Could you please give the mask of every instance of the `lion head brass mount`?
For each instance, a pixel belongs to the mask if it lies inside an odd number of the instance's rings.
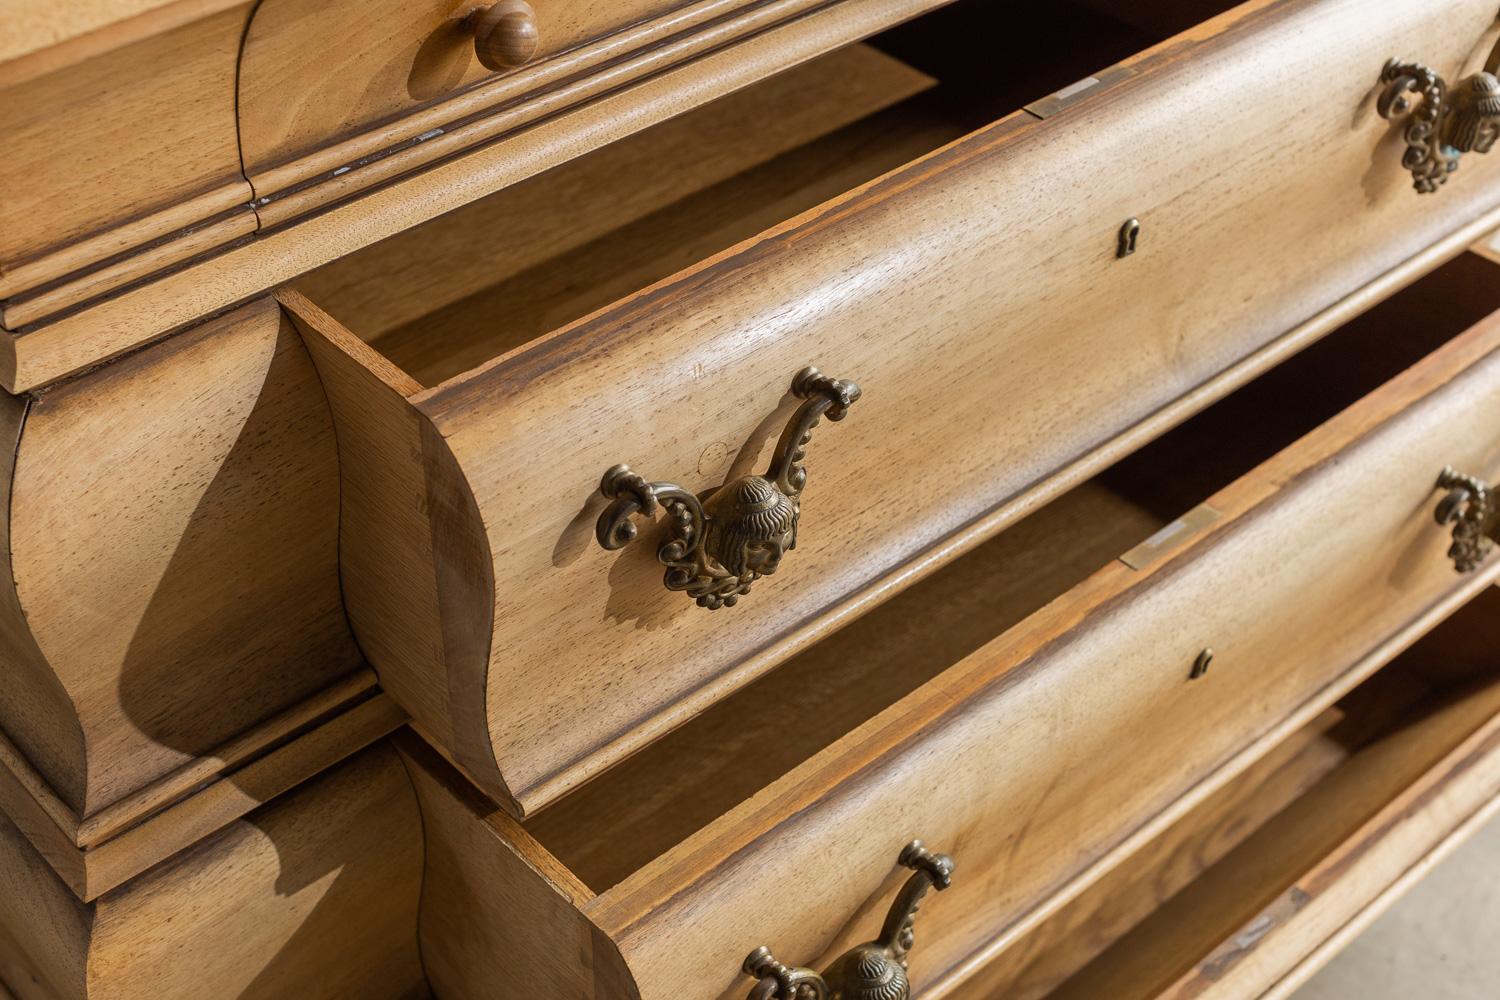
[[[1436,508],[1435,517],[1439,525],[1452,525],[1452,542],[1447,552],[1459,572],[1467,573],[1476,570],[1491,551],[1500,532],[1500,518],[1495,496],[1486,483],[1474,477],[1460,474],[1450,467],[1443,470],[1438,479],[1436,488],[1448,491]]]
[[[1484,70],[1465,78],[1453,89],[1437,71],[1418,63],[1405,63],[1393,58],[1387,62],[1378,80],[1384,87],[1376,105],[1379,115],[1390,121],[1409,114],[1404,136],[1406,147],[1401,163],[1411,174],[1418,193],[1434,193],[1458,167],[1461,156],[1467,152],[1488,153],[1500,134],[1500,79],[1495,75],[1500,63],[1500,47],[1496,48]],[[1419,104],[1414,109],[1411,94],[1419,95]]]
[[[775,574],[786,551],[795,548],[801,495],[808,477],[803,462],[810,435],[822,416],[839,422],[862,393],[854,382],[826,377],[810,366],[793,377],[790,391],[802,401],[780,438],[766,474],[741,476],[702,498],[671,482],[649,483],[625,465],[614,466],[603,475],[601,494],[613,500],[597,521],[596,538],[606,550],[620,549],[638,536],[632,517],[637,514],[654,515],[661,506],[668,514],[667,536],[658,549],[658,558],[667,568],[663,582],[669,591],[686,591],[700,606],[710,609],[734,605],[760,577]]]
[[[895,898],[877,939],[857,946],[840,957],[821,975],[809,969],[787,967],[776,960],[765,946],[757,949],[744,960],[743,972],[759,980],[749,995],[749,1000],[908,1000],[911,988],[907,974],[908,956],[914,942],[914,920],[921,902],[930,888],[940,891],[950,887],[954,861],[948,856],[929,852],[919,839],[905,846],[898,859],[900,866],[914,870]]]

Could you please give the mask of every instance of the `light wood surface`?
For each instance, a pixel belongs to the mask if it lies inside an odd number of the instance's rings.
[[[1207,399],[1203,383],[1271,344],[1288,329],[1407,255],[1401,241],[1428,242],[1491,197],[1482,166],[1441,202],[1417,200],[1396,158],[1377,154],[1397,138],[1385,123],[1349,114],[1371,90],[1364,52],[1400,43],[1461,57],[1455,39],[1481,37],[1494,12],[1475,2],[1440,32],[1416,12],[1398,7],[1374,20],[1339,4],[1248,4],[1183,42],[1143,56],[1119,86],[1030,128],[1018,115],[412,400],[451,451],[481,515],[497,589],[485,658],[401,683],[446,685],[470,677],[483,685],[422,696],[426,704],[487,702],[484,730],[458,733],[448,749],[473,758],[488,739],[502,774],[470,772],[493,795],[533,811],[679,724],[918,574],[930,551],[968,546],[1103,464],[1104,444],[1181,416]],[[853,423],[818,430],[797,552],[732,613],[734,632],[662,587],[650,543],[608,554],[590,542],[598,475],[616,462],[698,491],[762,460],[784,415],[790,375],[808,362],[865,386]],[[1268,172],[1251,148],[1284,149],[1287,127],[1337,135],[1318,171]],[[1330,86],[1306,95],[1261,72],[1269,50],[1286,66],[1313,65]],[[1114,258],[1117,222],[1134,214],[1145,223],[1143,250],[1124,262]],[[921,518],[896,517],[870,491],[878,479],[883,496],[921,495]],[[401,632],[432,630],[417,601]],[[413,711],[426,731],[451,724]],[[1115,150],[1146,158],[1123,169]],[[1036,163],[1054,164],[1038,190]],[[1045,231],[1045,254],[1025,235]],[[630,684],[617,683],[625,649]],[[404,666],[377,661],[384,677]]]
[[[1399,712],[1379,737],[1349,748],[1346,761],[1186,890],[1170,900],[1131,934],[1052,995],[1057,998],[1214,997],[1287,996],[1289,976],[1300,979],[1329,956],[1325,943],[1344,934],[1346,924],[1386,907],[1412,881],[1411,874],[1429,867],[1429,855],[1447,852],[1500,797],[1500,688],[1488,651],[1478,662],[1483,676],[1467,685],[1441,687]],[[1429,661],[1444,660],[1438,670],[1448,669],[1457,650],[1445,640],[1458,630],[1494,639],[1497,603],[1491,590],[1386,670],[1421,672]],[[1382,673],[1370,685],[1387,681]]]
[[[243,0],[86,0],[60,5],[49,0],[6,0],[0,10],[8,29],[0,43],[0,87],[133,42],[225,8],[240,5]]]
[[[253,175],[458,94],[491,80],[497,72],[481,65],[475,50],[475,35],[461,23],[470,9],[490,7],[488,3],[457,3],[452,0],[332,0],[269,0],[258,7],[246,35],[240,82],[240,123],[247,167]],[[540,43],[534,55],[543,59],[680,7],[682,0],[626,0],[603,5],[585,0],[534,0]],[[589,65],[591,53],[572,53],[563,60],[573,72]],[[720,16],[746,4],[744,0],[711,4]],[[627,46],[617,42],[609,47],[616,55]]]
[[[345,256],[299,279],[293,286],[367,341],[424,318],[427,322],[403,336],[413,344],[405,350],[388,339],[380,349],[419,380],[433,380],[421,352],[440,353],[453,372],[479,363],[495,354],[493,342],[464,349],[466,340],[507,335],[525,339],[529,329],[508,333],[515,322],[496,310],[531,309],[550,273],[572,272],[568,287],[575,296],[610,280],[601,273],[581,273],[576,260],[560,262],[602,242],[618,261],[612,234],[633,224],[658,233],[665,227],[649,222],[689,201],[699,209],[668,237],[658,236],[654,257],[703,236],[702,211],[737,200],[707,195],[740,176],[764,174],[757,167],[931,86],[934,80],[867,46],[856,45],[790,70],[474,203],[463,211],[441,216],[362,251]],[[450,324],[436,344],[431,324],[445,307],[478,297],[489,311],[485,323]],[[912,147],[882,171],[924,151]],[[838,169],[825,161],[827,174]]]
[[[1473,466],[1496,462],[1498,445],[1466,431],[1495,398],[1500,323],[1491,320],[1209,501],[1224,517],[1204,539],[1142,575],[1116,564],[643,869],[592,904],[588,911],[620,944],[645,995],[665,995],[693,980],[720,990],[714,968],[685,959],[682,935],[690,923],[699,955],[715,918],[695,905],[707,899],[723,919],[721,952],[739,955],[763,938],[787,960],[817,965],[871,932],[893,844],[916,835],[968,859],[969,879],[924,909],[924,941],[911,966],[920,978],[933,978],[951,961],[1048,900],[1141,821],[1161,815],[1188,792],[1204,795],[1249,762],[1235,751],[1287,724],[1288,715],[1375,667],[1363,654],[1446,590],[1463,585],[1444,556],[1445,536],[1431,521],[1433,453],[1458,449]],[[1193,657],[1205,645],[1218,650],[1214,669],[1203,682],[1186,679]],[[1362,497],[1360,519],[1331,523],[1349,495]],[[778,904],[759,911],[755,901],[773,883]],[[1360,622],[1360,628],[1329,634],[1330,620]],[[800,955],[779,942],[801,936],[809,941]],[[730,969],[721,973],[725,997],[735,991]],[[982,799],[975,795],[974,775],[985,775]],[[1142,719],[1150,719],[1152,739],[1141,740]],[[1110,751],[1129,741],[1129,756]]]
[[[580,911],[593,894],[545,852],[515,821],[484,799],[421,740],[404,737],[397,742],[407,760],[421,808],[427,842],[421,932],[424,967],[438,996],[493,1000],[517,996],[622,997],[633,995],[616,949]],[[494,954],[526,955],[526,959],[490,977],[474,974]]]
[[[351,675],[362,663],[344,618],[337,568],[337,452],[324,392],[300,339],[270,300],[262,300],[193,331],[9,407],[26,411],[7,455],[9,566],[4,633],[16,680],[0,687],[0,727],[71,812],[83,821]]]
[[[558,114],[556,108],[531,108],[543,117],[523,129],[513,116],[480,120],[421,143],[422,171],[385,157],[371,160],[368,194],[337,206],[340,172],[319,193],[311,214],[273,221],[263,205],[257,216],[263,226],[254,239],[227,245],[222,251],[124,289],[16,335],[0,335],[0,386],[13,393],[40,386],[273,288],[346,253],[392,235],[618,139],[910,17],[913,0],[842,0],[785,22],[767,5],[758,6],[746,26],[754,32],[731,46],[712,32],[688,38],[691,59],[682,65],[675,61],[681,50],[659,45],[642,57],[666,66],[627,87],[617,87],[606,77],[589,77],[589,99]],[[336,158],[325,166],[331,174],[349,162]]]
[[[61,803],[15,748],[0,736],[0,806],[66,885],[83,901],[92,900],[208,836],[286,791],[392,732],[406,721],[406,713],[373,688],[374,677],[366,671],[261,727],[85,822]]]
[[[947,977],[923,991],[924,1000],[954,997],[1003,997],[1007,1000],[1038,1000],[1052,991],[1232,850],[1347,758],[1347,750],[1327,735],[1346,716],[1335,707],[1282,742],[1232,782],[1196,806],[1188,814],[1015,943],[967,977]]]
[[[47,979],[45,996],[56,998],[204,998],[361,997],[403,999],[427,996],[418,953],[416,924],[423,855],[420,822],[407,771],[392,748],[384,744],[366,751],[91,904],[82,904],[60,883],[8,821],[0,818],[0,876],[9,891],[0,894],[0,920]]]
[[[74,65],[21,82],[0,91],[0,128],[6,136],[6,154],[0,165],[0,295],[11,301],[21,292],[178,231],[233,212],[240,221],[220,238],[244,235],[254,229],[249,186],[241,174],[235,116],[235,74],[240,41],[251,4],[242,2]],[[4,327],[14,330],[21,326],[13,300],[4,306]]]
[[[1116,561],[827,747],[781,775],[782,764],[731,751],[722,755],[691,726],[682,729],[684,770],[619,771],[597,779],[601,786],[622,777],[617,803],[682,780],[684,818],[667,804],[609,814],[612,835],[636,867],[613,886],[598,878],[582,914],[617,946],[639,997],[736,997],[748,988],[738,963],[754,947],[766,943],[785,961],[817,967],[874,931],[895,884],[894,855],[913,836],[954,854],[960,867],[952,889],[924,905],[911,969],[918,983],[933,982],[999,937],[1025,933],[1109,874],[1241,774],[1500,572],[1493,562],[1479,576],[1457,576],[1446,556],[1447,536],[1431,519],[1436,468],[1448,461],[1489,474],[1500,465],[1500,444],[1471,430],[1500,416],[1500,319],[1491,317],[1412,368],[1208,499],[1219,519],[1141,571]],[[792,714],[783,698],[719,723],[722,731],[742,726],[766,744],[839,715],[813,698]],[[519,855],[565,866],[575,844],[593,839],[575,823],[551,827],[545,813],[529,823]],[[695,830],[696,776],[715,771],[733,787],[770,773],[766,786]],[[1100,480],[1150,508],[1177,501],[1175,480],[1163,491],[1147,451],[1139,464]],[[494,939],[465,953],[464,988],[524,973],[525,956],[505,954]],[[1201,461],[1182,458],[1182,440],[1161,451],[1211,481],[1231,463],[1215,458],[1232,439],[1205,434]],[[1424,352],[1399,323],[1381,341],[1358,337],[1369,355]],[[512,842],[513,821],[470,805],[490,844]],[[1353,392],[1387,365],[1360,363],[1332,394]],[[1189,680],[1193,657],[1206,645],[1218,651],[1208,676]],[[653,824],[668,824],[684,838],[656,857]],[[433,894],[426,909],[455,921],[463,903]],[[558,951],[577,935],[575,916],[559,924]],[[941,605],[922,624],[946,635]],[[1356,629],[1328,629],[1329,621],[1359,623]],[[1267,445],[1285,429],[1272,420]]]
[[[546,0],[534,5],[540,32],[539,57],[517,71],[497,75],[477,62],[474,37],[460,21],[469,8],[437,0],[377,0],[376,5],[275,0],[259,9],[250,27],[241,79],[241,124],[248,175],[262,199],[261,216],[279,223],[550,116],[575,110],[603,96],[679,68],[695,74],[693,61],[717,49],[734,47],[743,69],[768,59],[762,73],[798,63],[791,47],[753,52],[750,43],[773,31],[801,36],[818,33],[815,23],[797,23],[830,7],[820,0],[780,0],[750,5],[743,0],[699,0],[693,3],[637,0],[604,8],[578,0]],[[350,59],[311,73],[307,56],[334,35],[350,46]],[[937,5],[930,0],[906,0],[901,13],[870,25],[870,31]],[[864,19],[875,12],[845,3],[838,17]],[[668,116],[692,104],[663,110]]]

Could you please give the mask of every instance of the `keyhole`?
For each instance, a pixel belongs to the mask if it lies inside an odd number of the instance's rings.
[[[1141,225],[1137,218],[1130,218],[1122,226],[1119,232],[1119,239],[1117,257],[1122,258],[1128,257],[1136,252]]]

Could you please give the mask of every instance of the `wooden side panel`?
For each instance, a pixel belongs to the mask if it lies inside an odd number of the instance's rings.
[[[42,754],[31,762],[82,819],[327,687],[361,664],[342,609],[337,566],[337,456],[330,415],[318,377],[299,338],[270,299],[262,301],[38,396],[32,404],[16,461],[11,507],[12,570],[21,608],[41,653],[73,703],[76,718],[11,712],[0,723],[25,750],[82,726],[82,760]]]
[[[0,502],[0,622],[0,649],[4,665],[4,682],[0,684],[0,727],[35,769],[52,777],[56,792],[74,801],[82,801],[83,789],[84,734],[75,703],[38,648],[25,617],[15,585],[11,539],[12,499],[16,458],[30,399],[5,395],[0,400]]]
[[[341,487],[340,556],[343,588],[351,619],[366,655],[374,662],[403,667],[381,673],[382,684],[428,733],[454,751],[462,764],[490,777],[496,768],[486,742],[464,745],[453,734],[454,718],[473,722],[482,702],[451,702],[449,692],[463,686],[446,684],[450,648],[456,661],[472,663],[487,656],[488,566],[475,534],[473,509],[444,449],[432,447],[430,429],[405,398],[420,388],[302,296],[284,291],[279,297],[313,357],[337,421]],[[441,613],[444,596],[476,589],[483,592],[451,604],[448,618]]]
[[[516,822],[482,797],[420,740],[403,738],[398,742],[407,760],[420,801],[427,841],[421,924],[422,952],[431,983],[439,996],[480,1000],[509,1000],[515,996],[626,999],[638,996],[614,946],[579,911],[592,894],[549,856]]]
[[[1494,562],[1476,577],[1458,577],[1446,555],[1448,538],[1432,518],[1434,476],[1445,461],[1490,475],[1500,469],[1500,437],[1474,434],[1475,426],[1500,426],[1500,319],[1490,319],[1208,501],[1223,517],[1196,543],[1142,572],[1115,563],[597,899],[586,911],[619,942],[645,997],[670,997],[689,987],[728,997],[743,993],[738,961],[755,946],[769,944],[783,960],[815,966],[874,932],[894,884],[896,852],[914,835],[954,855],[960,867],[952,888],[924,906],[912,970],[917,981],[930,982],[980,947],[1062,902],[1108,870],[1110,855],[1139,831],[1173,821],[1380,664],[1386,639],[1454,592],[1472,593],[1500,572]],[[1216,649],[1213,671],[1197,681],[1188,676],[1199,649]]]
[[[241,176],[235,116],[235,77],[240,41],[251,3],[243,3],[0,91],[0,133],[6,136],[6,154],[0,161],[0,297],[4,297],[238,207],[246,233],[253,228],[249,185]]]
[[[88,945],[92,927],[92,911],[69,891],[10,819],[0,813],[0,978],[23,1000],[79,1000],[87,995],[85,984]]]
[[[279,1000],[288,997],[406,1000],[427,995],[417,944],[417,917],[421,888],[423,851],[421,821],[407,773],[394,749],[384,742],[239,821],[217,835],[97,901],[88,965],[88,997],[115,1000],[196,1000],[203,997]]]
[[[1190,409],[1199,387],[1500,199],[1496,159],[1467,163],[1439,199],[1417,197],[1400,165],[1400,132],[1374,115],[1370,95],[1386,51],[1418,51],[1447,71],[1461,64],[1495,18],[1486,0],[1463,0],[1439,19],[1407,4],[1256,2],[1139,60],[1133,78],[1044,122],[1015,116],[417,399],[453,451],[484,514],[498,586],[487,704],[490,733],[513,795],[533,811],[667,731],[961,547],[943,541],[957,533],[970,545],[1077,478],[1107,445],[1181,402]],[[797,550],[731,612],[708,614],[662,586],[651,526],[630,549],[605,553],[591,539],[600,474],[623,461],[645,476],[701,491],[764,463],[790,410],[789,380],[805,364],[860,382],[866,392],[845,423],[819,427],[812,442]],[[1115,259],[1119,224],[1135,215],[1144,227],[1137,254]],[[1317,165],[1287,163],[1287,148],[1317,148]],[[1321,80],[1315,89],[1285,86],[1301,78]]]

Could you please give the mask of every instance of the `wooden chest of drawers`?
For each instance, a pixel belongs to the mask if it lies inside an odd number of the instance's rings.
[[[382,996],[829,999],[863,976],[882,997],[1281,996],[1500,803],[1500,677],[1492,653],[1500,517],[1488,485],[1500,467],[1500,159],[1500,24],[1493,4],[1278,0],[1207,4],[1081,0],[1012,12],[976,0],[337,2],[127,2],[61,10],[17,0],[18,40],[0,45],[0,107],[15,153],[0,169],[0,423],[5,433],[0,777],[0,981],[18,997]],[[37,913],[67,932],[37,936]]]

